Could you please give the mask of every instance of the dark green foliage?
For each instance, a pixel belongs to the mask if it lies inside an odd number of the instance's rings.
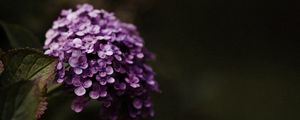
[[[55,70],[56,60],[50,57],[44,55],[40,52],[36,50],[30,49],[17,49],[15,50],[11,50],[2,55],[1,60],[4,65],[4,69],[5,69],[0,77],[0,120],[33,120],[39,118],[44,111],[47,104],[45,100],[46,100],[47,83],[54,78],[54,74]]]
[[[33,33],[26,29],[16,25],[12,24],[5,23],[2,21],[0,21],[0,36],[2,44],[0,46],[2,48],[8,50],[6,49],[17,48],[22,48],[26,47],[35,48],[41,48],[41,44],[38,39]]]

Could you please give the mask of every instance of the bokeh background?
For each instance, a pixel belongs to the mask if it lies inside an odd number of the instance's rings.
[[[0,0],[0,20],[5,22],[19,25],[32,31],[43,42],[45,33],[62,9],[73,8],[79,3],[91,3],[97,8],[114,12],[122,20],[136,24],[142,36],[146,42],[146,46],[157,55],[157,60],[151,63],[154,67],[162,92],[161,94],[153,94],[156,113],[154,120],[295,120],[300,119],[300,51],[299,47],[300,27],[300,4],[296,1],[275,0],[271,1],[261,0]],[[49,107],[42,119],[49,120],[96,120],[96,107],[92,105],[90,110],[86,110],[81,114],[75,114],[69,109],[68,97],[58,97],[49,101]]]

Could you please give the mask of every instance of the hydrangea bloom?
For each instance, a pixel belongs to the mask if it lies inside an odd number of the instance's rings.
[[[62,11],[59,17],[54,23],[52,27],[46,34],[46,40],[44,46],[45,54],[56,57],[60,60],[57,65],[57,82],[65,84],[68,87],[73,89],[76,96],[71,107],[76,112],[81,112],[91,99],[100,101],[102,107],[101,110],[102,118],[113,120],[118,119],[118,117],[137,119],[143,117],[153,116],[153,111],[149,93],[152,91],[159,91],[157,83],[154,79],[154,73],[151,67],[144,63],[154,56],[144,48],[144,41],[139,35],[134,25],[122,22],[111,13],[101,10],[94,9],[91,5],[85,4],[77,6],[77,10],[73,11],[71,9]]]

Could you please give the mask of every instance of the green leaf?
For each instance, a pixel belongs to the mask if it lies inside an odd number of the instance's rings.
[[[36,50],[32,49],[17,49],[6,52],[1,58],[5,68],[0,78],[0,120],[34,120],[39,118],[43,114],[47,104],[45,95],[47,90],[47,83],[54,78],[55,67],[56,63],[57,63],[55,59],[44,55],[40,52]]]
[[[0,41],[5,42],[0,45],[1,47],[2,48],[8,50],[6,49],[17,48],[23,48],[27,47],[34,48],[42,48],[42,46],[37,37],[30,31],[26,29],[16,25],[12,24],[5,23],[2,21],[0,21],[0,30],[1,28],[3,33],[4,31],[4,38],[1,39],[4,39]]]

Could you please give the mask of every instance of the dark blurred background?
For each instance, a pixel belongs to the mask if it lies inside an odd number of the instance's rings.
[[[162,94],[153,94],[156,113],[154,120],[295,120],[300,119],[300,52],[299,48],[300,28],[300,4],[296,1],[275,0],[271,1],[261,0],[138,0],[0,0],[0,20],[5,22],[19,25],[32,31],[43,43],[46,30],[50,28],[62,8],[74,8],[77,3],[92,3],[97,8],[102,8],[115,13],[121,20],[136,24],[149,49],[157,54],[157,60],[151,63],[157,73],[157,79],[162,90]],[[81,115],[75,114],[70,111],[69,104],[60,103],[56,106],[67,106],[66,108],[58,109],[50,106],[46,113],[47,119],[58,120],[83,120],[88,119],[83,115],[92,115],[98,113],[88,110]],[[55,112],[60,114],[53,115]]]

